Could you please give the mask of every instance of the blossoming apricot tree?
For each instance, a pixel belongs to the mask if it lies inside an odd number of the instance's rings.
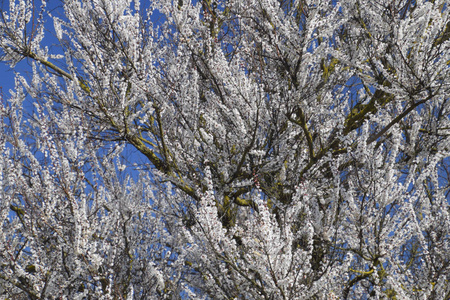
[[[450,299],[450,277],[450,14],[447,0],[341,0],[160,0],[149,3],[127,0],[65,0],[55,9],[44,1],[12,0],[1,9],[0,46],[3,61],[15,70],[16,88],[2,95],[0,142],[0,296],[16,299]],[[17,63],[26,60],[29,67]]]

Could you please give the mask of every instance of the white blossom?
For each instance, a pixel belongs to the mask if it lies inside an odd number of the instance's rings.
[[[0,218],[0,298],[65,299],[445,299],[449,298],[450,251],[450,160],[450,22],[448,1],[357,1],[353,0],[281,1],[216,1],[162,0],[142,4],[138,1],[72,0],[55,8],[44,1],[12,0],[0,10],[0,52],[2,61],[14,69],[15,86],[0,98]]]

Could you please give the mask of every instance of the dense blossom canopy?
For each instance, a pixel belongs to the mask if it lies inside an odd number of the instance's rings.
[[[66,0],[51,8],[45,1],[9,0],[0,10],[0,52],[2,60],[15,70],[15,89],[3,92],[0,109],[0,217],[0,298],[16,299],[450,299],[450,11],[448,0],[176,0],[145,2],[126,0]]]

